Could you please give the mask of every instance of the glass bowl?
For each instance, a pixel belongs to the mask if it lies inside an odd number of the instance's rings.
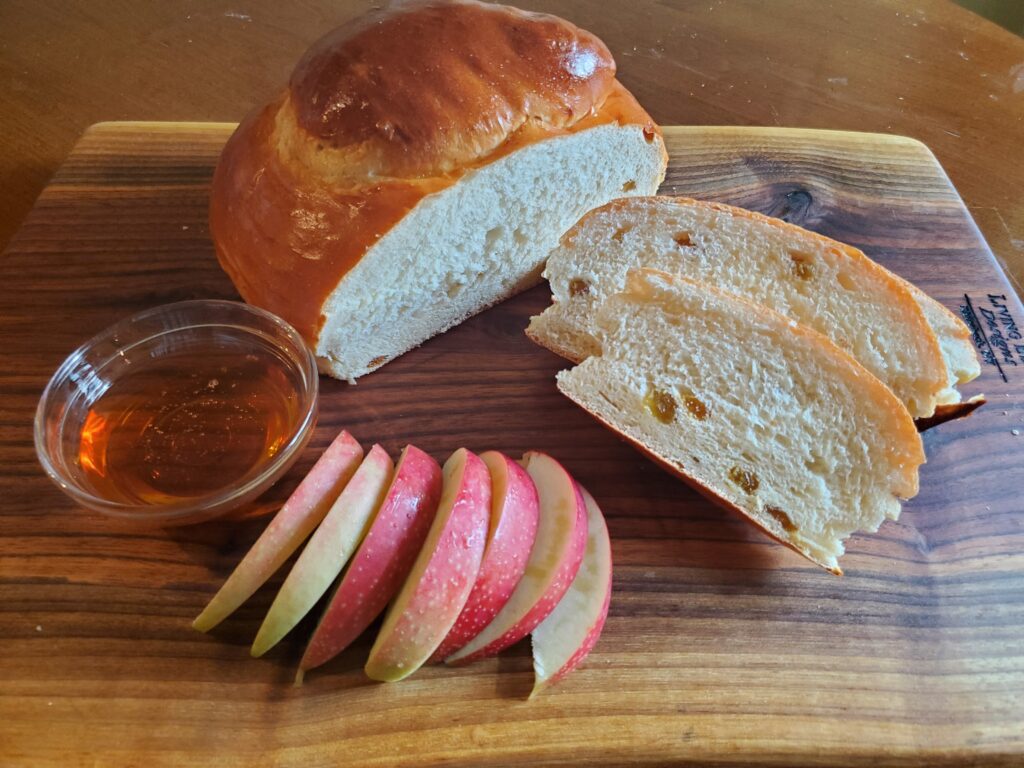
[[[253,501],[286,472],[310,439],[317,418],[318,378],[315,357],[294,328],[270,313],[236,301],[199,300],[171,304],[148,310],[117,323],[79,347],[58,368],[43,392],[35,416],[35,444],[40,463],[54,482],[78,504],[108,515],[161,525],[187,524],[213,518]]]

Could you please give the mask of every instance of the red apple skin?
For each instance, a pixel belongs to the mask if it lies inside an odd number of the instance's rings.
[[[342,431],[321,456],[284,504],[215,596],[192,624],[197,629],[206,633],[245,602],[295,551],[323,519],[357,469],[363,457],[363,449],[347,431]]]
[[[586,657],[597,643],[607,619],[612,590],[612,573],[613,561],[609,536],[602,512],[593,498],[585,489],[581,488],[588,511],[588,543],[583,563],[570,589],[546,620],[560,622],[568,620],[589,621],[581,643],[559,669],[545,678],[541,677],[536,658],[544,652],[537,645],[545,641],[545,622],[540,623],[534,632],[533,639],[536,678],[531,697],[548,687],[558,682],[575,669]],[[583,615],[558,615],[562,612],[579,608],[582,602]],[[599,586],[596,580],[604,569],[608,569],[600,584],[601,593],[592,591]],[[589,613],[598,595],[603,595],[597,611]],[[568,603],[574,592],[579,599]]]
[[[570,586],[578,571],[585,551],[587,539],[587,510],[580,488],[568,471],[551,457],[539,452],[528,452],[522,460],[529,474],[533,461],[550,462],[564,476],[561,480],[562,491],[569,494],[575,507],[574,515],[568,525],[559,525],[548,529],[548,535],[565,536],[564,549],[557,568],[544,588],[543,592],[521,617],[515,618],[511,626],[499,636],[478,649],[466,653],[467,646],[444,660],[447,665],[462,665],[498,654],[531,633],[551,612]],[[540,502],[540,512],[535,547],[542,543],[541,539],[545,534],[545,516],[559,515],[557,507],[564,502],[561,494],[556,498],[546,498],[542,484],[536,481]],[[522,578],[516,590],[528,587],[527,578]],[[504,619],[500,611],[495,621]],[[514,593],[509,602],[513,602],[516,597]]]
[[[606,621],[610,605],[611,591],[611,578],[609,584],[599,616],[588,630],[587,639],[559,671],[540,686],[535,688],[531,695],[545,688],[558,682],[575,669],[587,657],[598,641]]]
[[[281,586],[257,633],[250,651],[254,659],[262,656],[284,638],[329,590],[371,526],[373,518],[384,498],[394,471],[394,462],[380,445],[374,444],[368,452],[354,475],[304,547]]]
[[[464,462],[460,478],[453,470],[451,477],[452,488],[443,487],[441,504],[427,537],[407,580],[389,609],[365,667],[365,672],[371,679],[392,682],[409,676],[426,661],[448,633],[465,604],[477,576],[487,538],[491,501],[491,481],[488,468],[479,457],[465,449],[458,449],[445,465],[445,485],[449,484],[449,465]]]
[[[537,530],[539,510],[539,499],[535,485],[527,472],[516,462],[500,452],[490,451],[480,455],[490,471],[492,482],[492,502],[490,531],[479,573],[466,604],[448,635],[431,658],[432,662],[440,661],[463,646],[489,624],[509,599],[525,570]]]
[[[318,667],[338,654],[360,635],[383,610],[405,580],[429,530],[441,495],[442,479],[441,467],[433,458],[414,446],[408,445],[403,452],[383,503],[370,530],[353,559],[323,615],[308,645],[300,664],[301,671]]]

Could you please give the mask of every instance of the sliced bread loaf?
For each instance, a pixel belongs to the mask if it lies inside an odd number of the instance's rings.
[[[576,362],[600,351],[593,320],[595,310],[607,296],[623,289],[629,268],[652,267],[708,284],[766,306],[820,332],[851,353],[859,362],[891,388],[916,418],[932,415],[938,403],[959,400],[955,384],[977,375],[977,362],[964,326],[943,307],[854,248],[781,221],[730,206],[682,198],[648,197],[616,200],[584,216],[550,256],[545,273],[553,291],[554,305],[532,320],[528,333],[535,341]]]
[[[492,305],[540,281],[542,264],[565,230],[589,209],[624,195],[654,194],[665,174],[667,156],[661,132],[633,96],[615,78],[615,62],[608,48],[592,34],[553,16],[475,0],[421,0],[389,3],[328,33],[303,55],[283,92],[240,124],[223,151],[211,184],[210,230],[219,261],[244,299],[292,323],[315,351],[321,372],[352,381]]]
[[[918,489],[917,469],[926,458],[909,412],[890,390],[846,352],[823,335],[776,312],[707,286],[650,269],[629,271],[624,292],[609,297],[597,311],[592,327],[602,351],[558,376],[558,389],[594,416],[702,492],[747,516],[773,536],[836,574],[844,540],[855,530],[875,531],[884,519],[898,517],[901,498],[913,497]]]

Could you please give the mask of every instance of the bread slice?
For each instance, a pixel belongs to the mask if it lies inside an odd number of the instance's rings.
[[[972,341],[971,334],[966,324],[943,305],[909,282],[903,281],[905,286],[920,306],[927,321],[937,338],[947,371],[947,385],[938,395],[938,405],[952,405],[960,403],[962,398],[957,386],[968,382],[980,376],[980,363]]]
[[[588,214],[568,233],[549,259],[546,270],[555,303],[531,323],[527,333],[537,342],[576,362],[601,350],[593,326],[593,311],[606,297],[622,289],[627,271],[635,266],[655,268],[713,285],[775,310],[830,337],[891,388],[915,417],[930,416],[938,403],[960,398],[953,386],[978,372],[968,361],[974,350],[964,345],[956,317],[856,249],[776,219],[729,206],[684,198],[650,197],[615,201]],[[949,365],[943,357],[944,348],[948,348]]]
[[[925,460],[922,442],[905,407],[888,388],[847,353],[823,335],[776,312],[705,285],[650,269],[629,271],[624,292],[609,297],[597,311],[593,328],[603,351],[558,376],[558,387],[565,395],[703,493],[744,514],[776,538],[827,569],[839,574],[838,558],[844,551],[843,540],[856,530],[875,531],[885,518],[896,519],[901,501],[918,493],[918,468]]]

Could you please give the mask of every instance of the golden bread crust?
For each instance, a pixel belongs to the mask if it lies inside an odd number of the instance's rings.
[[[568,128],[600,107],[611,89],[616,65],[606,46],[595,36],[557,17],[521,11],[507,6],[463,0],[456,2],[427,2],[374,12],[330,33],[314,44],[299,62],[290,81],[297,127],[338,154],[334,162],[345,167],[353,182],[368,177],[421,177],[447,173],[489,154],[526,123],[531,121],[553,128]]]
[[[299,63],[288,89],[243,121],[226,145],[213,178],[209,225],[219,261],[245,300],[269,310],[293,324],[314,347],[322,325],[323,303],[366,252],[426,196],[444,190],[469,172],[534,143],[607,124],[640,126],[649,141],[661,141],[661,130],[614,77],[614,61],[597,38],[557,18],[473,2],[427,2],[365,17],[321,39]],[[328,103],[349,100],[360,109],[328,109]],[[486,57],[478,34],[497,47]],[[518,50],[527,61],[507,61]],[[500,116],[492,119],[482,114],[490,109]],[[480,25],[466,34],[468,22]]]

